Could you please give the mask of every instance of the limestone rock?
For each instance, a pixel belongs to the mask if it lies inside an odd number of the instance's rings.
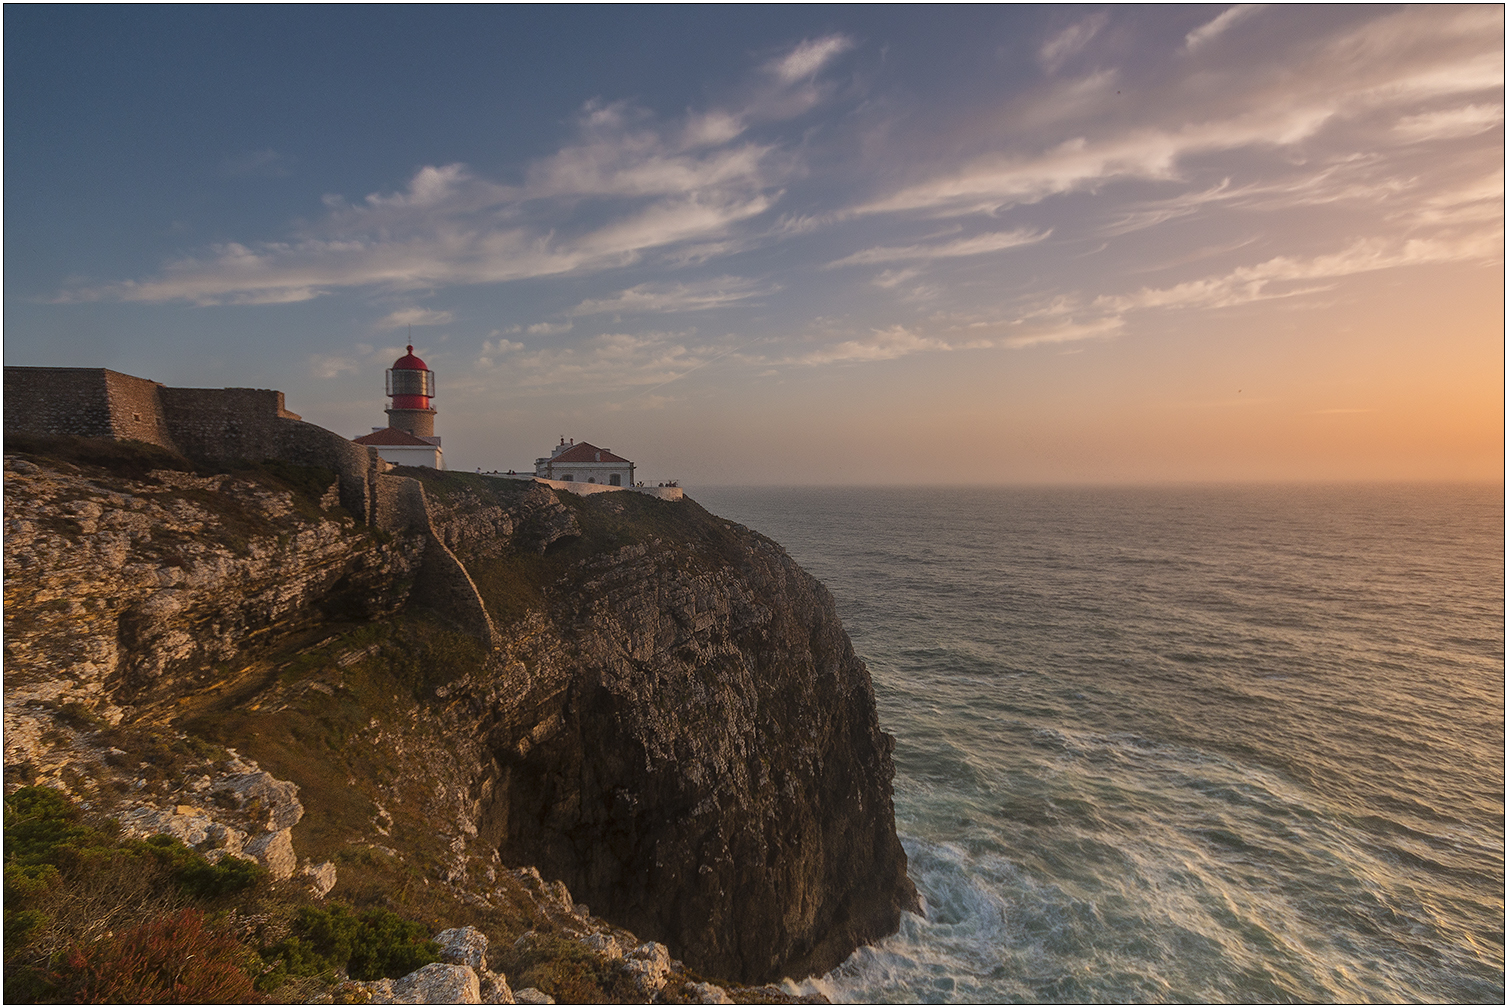
[[[595,932],[580,939],[580,943],[597,952],[610,961],[623,958],[623,953],[616,939],[611,935],[600,932]]]
[[[297,860],[291,840],[291,829],[282,829],[275,832],[267,833],[255,838],[245,845],[245,854],[268,869],[270,877],[275,881],[281,881],[293,877],[297,867]]]
[[[464,965],[479,969],[484,966],[488,940],[485,934],[470,925],[446,930],[435,936],[434,940],[440,947],[440,957],[442,962]]]
[[[664,988],[671,966],[671,959],[667,947],[657,942],[646,942],[628,953],[623,959],[622,967],[633,979],[635,983],[645,995],[652,997]]]
[[[555,999],[551,996],[542,992],[535,988],[529,987],[514,992],[515,1004],[551,1005],[556,1003]]]
[[[225,793],[235,801],[241,810],[252,809],[263,821],[261,825],[264,830],[276,831],[291,828],[301,820],[304,810],[297,797],[298,787],[291,782],[279,780],[264,771],[256,771],[224,779],[216,785],[216,793]]]
[[[317,898],[323,899],[333,888],[337,880],[337,869],[335,863],[327,861],[317,865],[310,864],[305,866],[302,872],[306,879],[309,891]]]
[[[486,1004],[516,1004],[515,997],[509,986],[505,975],[481,968],[479,972],[481,1003]]]
[[[385,979],[352,985],[373,1004],[482,1004],[477,973],[469,967],[451,964],[431,963],[399,979]]]
[[[697,1003],[706,1004],[736,1004],[723,987],[705,982],[685,984],[688,994],[695,999]]]

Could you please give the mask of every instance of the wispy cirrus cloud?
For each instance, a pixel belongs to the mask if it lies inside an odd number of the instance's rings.
[[[830,344],[787,359],[784,363],[807,365],[823,365],[839,363],[870,362],[889,360],[918,353],[987,348],[994,345],[992,341],[981,339],[950,341],[936,336],[922,335],[904,326],[897,325],[886,328],[874,330],[866,335]]]
[[[987,233],[943,243],[880,247],[866,249],[827,264],[829,267],[917,260],[942,259],[979,255],[1037,243],[1047,238],[1052,231],[1026,228],[1020,228],[1008,231]]]
[[[1502,234],[1476,233],[1457,238],[1422,238],[1393,241],[1382,239],[1362,239],[1337,252],[1310,257],[1278,256],[1250,266],[1241,266],[1225,274],[1189,281],[1164,288],[1144,288],[1132,294],[1100,296],[1091,303],[1093,308],[1114,313],[1148,309],[1219,308],[1330,289],[1327,283],[1346,276],[1400,267],[1471,261],[1489,262],[1502,259]],[[1284,286],[1297,283],[1308,285],[1296,288]]]
[[[965,322],[936,319],[919,326],[895,325],[831,343],[784,358],[775,363],[808,366],[878,362],[915,355],[996,349],[1014,350],[1040,346],[1110,338],[1122,332],[1124,320],[1117,316],[1093,317],[1086,321],[1077,321],[1071,317],[1047,314],[1014,318],[973,320]]]
[[[1212,186],[1166,199],[1131,204],[1099,232],[1105,236],[1119,236],[1192,215],[1214,205],[1266,211],[1346,201],[1385,202],[1414,187],[1415,180],[1375,174],[1369,171],[1374,165],[1347,158],[1338,163],[1325,164],[1297,172],[1291,177],[1236,186],[1229,177]]]
[[[578,116],[574,141],[525,167],[520,185],[493,181],[460,164],[423,166],[400,191],[374,193],[356,201],[327,195],[324,215],[283,241],[226,242],[167,263],[156,277],[68,290],[58,300],[184,301],[202,305],[284,303],[311,299],[347,287],[395,291],[498,282],[622,267],[655,253],[691,262],[740,248],[735,232],[740,225],[768,211],[781,197],[780,185],[799,169],[799,160],[773,143],[743,140],[748,121],[781,119],[813,107],[831,93],[819,75],[855,43],[843,34],[802,41],[761,68],[743,106],[689,112],[678,120],[662,121],[627,102],[588,102]]]
[[[229,177],[252,177],[275,178],[290,176],[294,158],[271,149],[262,149],[228,157],[221,162],[221,173]]]
[[[766,69],[785,85],[793,84],[805,79],[811,79],[837,56],[853,47],[855,42],[845,34],[837,33],[816,39],[804,40],[789,51],[766,64]]]
[[[1457,186],[1431,194],[1414,205],[1397,211],[1397,217],[1425,227],[1489,226],[1501,231],[1503,223],[1504,199],[1504,171],[1500,167]]]
[[[1070,57],[1081,50],[1108,23],[1109,17],[1106,12],[1099,12],[1083,19],[1055,34],[1039,47],[1038,60],[1049,73],[1054,73]]]
[[[638,333],[605,333],[574,344],[533,348],[503,338],[485,342],[466,381],[486,385],[492,370],[506,369],[512,389],[549,394],[574,393],[609,394],[622,391],[651,390],[678,380],[727,355],[732,348],[726,344],[697,342],[686,332],[657,331]]]
[[[991,213],[1069,193],[1101,193],[1110,182],[1139,180],[1170,181],[1182,179],[1196,158],[1253,148],[1298,149],[1335,124],[1357,122],[1449,97],[1502,91],[1503,53],[1481,45],[1482,32],[1501,31],[1501,14],[1490,9],[1454,8],[1445,13],[1407,10],[1371,21],[1308,52],[1277,76],[1260,66],[1212,73],[1202,91],[1179,91],[1177,103],[1148,102],[1111,108],[1102,87],[1093,95],[1068,101],[1065,85],[1051,87],[1017,112],[1013,124],[1040,122],[1039,109],[1057,110],[1065,101],[1073,108],[1101,110],[1110,118],[1072,139],[1024,150],[1033,141],[1007,132],[996,149],[921,175],[921,179],[855,207],[856,214],[919,212],[938,218]],[[1445,120],[1421,120],[1415,128],[1445,124]],[[1062,117],[1060,109],[1046,116],[1048,122]]]
[[[647,283],[619,291],[610,297],[585,300],[569,310],[568,315],[667,313],[706,310],[746,303],[779,290],[779,286],[765,284],[745,278],[725,276],[709,280],[689,283]]]
[[[1414,143],[1473,136],[1501,125],[1504,118],[1504,106],[1500,104],[1470,104],[1454,108],[1429,112],[1400,119],[1393,127],[1393,131],[1408,142]]]
[[[454,314],[450,311],[428,309],[413,307],[393,311],[375,323],[377,329],[395,329],[410,326],[429,326],[449,324],[454,321]]]
[[[1252,15],[1269,6],[1268,4],[1247,3],[1233,5],[1212,20],[1189,32],[1185,38],[1185,47],[1189,50],[1197,49]]]
[[[347,372],[354,373],[358,371],[360,366],[359,361],[352,357],[341,355],[333,355],[315,354],[310,356],[309,361],[310,372],[317,378],[332,378]]]

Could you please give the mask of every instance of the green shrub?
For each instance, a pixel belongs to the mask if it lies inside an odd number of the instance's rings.
[[[266,869],[253,862],[227,856],[216,865],[169,836],[123,840],[111,832],[84,822],[78,808],[61,791],[33,786],[19,789],[6,799],[4,827],[5,851],[4,904],[5,954],[8,965],[56,919],[63,926],[72,918],[89,918],[89,906],[124,904],[124,913],[148,912],[147,903],[172,905],[187,897],[209,900],[250,889],[267,877]],[[63,937],[73,932],[65,925]]]
[[[366,980],[402,976],[438,959],[438,946],[427,938],[428,930],[423,924],[406,919],[385,909],[376,908],[354,914],[349,907],[336,903],[326,908],[304,907],[299,910],[292,936],[264,951],[263,958],[276,964],[275,970],[283,975],[308,976],[343,970],[353,979]]]
[[[643,1000],[634,983],[618,966],[577,942],[550,935],[534,933],[516,945],[489,956],[489,965],[507,976],[513,989],[532,987],[551,995],[561,1004],[634,1003]]]
[[[174,838],[166,835],[157,835],[144,840],[125,841],[120,848],[129,855],[138,855],[152,858],[166,870],[183,893],[205,899],[212,899],[250,888],[267,877],[267,870],[255,862],[231,856],[224,857],[217,863],[212,863]]]

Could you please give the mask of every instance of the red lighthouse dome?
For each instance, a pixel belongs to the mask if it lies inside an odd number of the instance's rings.
[[[423,360],[414,355],[412,345],[408,345],[406,355],[399,358],[387,372],[387,394],[392,400],[387,412],[392,426],[418,436],[433,437],[433,410],[430,399],[436,395],[434,376]]]
[[[429,370],[423,360],[414,355],[412,345],[407,345],[407,353],[396,361],[392,367],[395,370],[416,370],[425,371]]]

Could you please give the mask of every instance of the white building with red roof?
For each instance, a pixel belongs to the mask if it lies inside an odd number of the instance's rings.
[[[550,456],[536,459],[535,477],[560,481],[630,487],[634,484],[634,463],[603,448],[584,442],[579,443],[562,438]]]
[[[400,429],[390,428],[374,428],[373,433],[352,439],[354,443],[375,448],[383,460],[396,465],[444,469],[442,450],[439,437],[421,437]]]

